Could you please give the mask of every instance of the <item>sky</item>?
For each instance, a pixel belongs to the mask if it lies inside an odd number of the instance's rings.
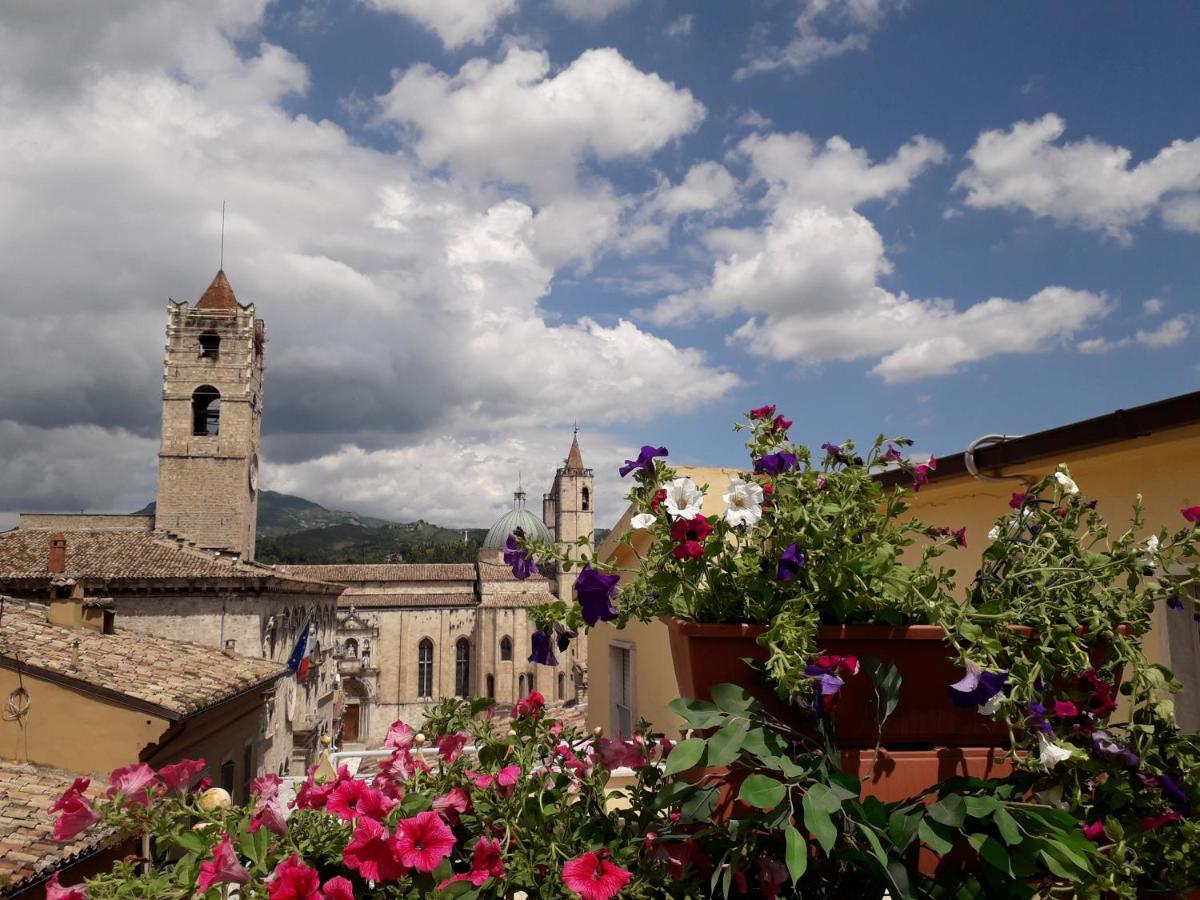
[[[254,303],[268,330],[262,485],[335,507],[398,520],[486,526],[508,507],[519,476],[534,496],[546,489],[577,424],[585,462],[596,469],[597,525],[609,526],[625,505],[616,467],[645,443],[667,446],[676,464],[746,465],[733,422],[750,407],[776,403],[800,442],[909,436],[918,454],[958,452],[981,433],[1023,434],[1200,388],[1200,91],[1200,8],[1189,2],[952,3],[947,0],[113,0],[7,0],[0,19],[0,528],[20,510],[134,511],[154,496],[167,299],[196,300],[218,269],[222,202],[226,203],[224,268],[241,302]]]

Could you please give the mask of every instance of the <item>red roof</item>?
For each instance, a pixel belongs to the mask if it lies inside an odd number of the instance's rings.
[[[241,307],[223,270],[219,270],[210,285],[196,304],[195,309],[236,311]]]
[[[583,463],[577,437],[574,437],[566,461],[566,467],[569,469],[583,469]]]

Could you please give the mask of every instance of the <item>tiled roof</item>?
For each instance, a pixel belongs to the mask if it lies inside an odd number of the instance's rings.
[[[479,565],[481,581],[519,581],[509,567],[503,564],[492,563],[480,560]],[[531,583],[543,583],[547,581],[545,576],[539,574],[528,577],[525,581]]]
[[[545,591],[534,592],[498,591],[490,593],[484,592],[480,606],[490,608],[525,608],[554,602],[556,597]]]
[[[110,635],[88,627],[70,628],[48,623],[44,607],[4,597],[3,615],[0,619],[0,659],[10,668],[16,660],[36,675],[39,670],[110,692],[114,695],[158,707],[171,718],[184,717],[217,704],[247,690],[272,681],[286,673],[288,668],[280,663],[237,655],[227,656],[223,651],[202,645],[158,637],[118,627]]]
[[[66,576],[104,582],[152,579],[263,579],[297,583],[311,583],[313,579],[282,573],[270,567],[242,562],[198,548],[163,532],[151,532],[116,530],[81,530],[63,532],[66,542]],[[0,535],[0,582],[37,581],[50,577],[48,566],[50,542],[55,531],[38,529],[14,531]]]
[[[195,305],[195,309],[236,311],[241,307],[223,270],[219,270],[210,285]]]
[[[339,599],[338,604],[339,608],[392,608],[466,607],[478,605],[474,592],[442,593],[413,593],[363,594],[344,593]]]
[[[573,439],[565,464],[568,469],[583,469],[583,464],[580,449],[576,435]]]
[[[282,565],[277,567],[280,571],[315,580],[340,583],[388,581],[474,581],[476,577],[475,565],[471,563],[451,564],[436,564],[367,564],[345,565]]]
[[[54,768],[0,759],[0,896],[14,892],[22,883],[40,876],[45,877],[80,856],[100,847],[109,833],[100,828],[89,831],[71,843],[61,844],[53,839],[54,816],[48,810],[72,783],[76,775]],[[94,795],[97,791],[90,789],[86,793]]]

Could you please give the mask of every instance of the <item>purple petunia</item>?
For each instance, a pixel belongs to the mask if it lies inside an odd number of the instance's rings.
[[[612,602],[620,576],[601,573],[585,563],[575,583],[575,590],[582,609],[583,618],[589,626],[593,626],[599,621],[612,621],[618,617]]]
[[[1029,718],[1029,725],[1047,735],[1051,735],[1055,732],[1052,726],[1046,719],[1048,712],[1047,708],[1037,701],[1031,701],[1027,708],[1031,714]]]
[[[754,473],[760,474],[779,475],[798,466],[798,460],[796,454],[784,451],[763,455],[754,461]]]
[[[558,662],[554,654],[552,642],[549,634],[542,630],[535,630],[531,636],[532,651],[527,660],[536,664],[551,666],[557,666]]]
[[[965,676],[950,686],[950,696],[954,705],[961,708],[972,708],[984,704],[1001,691],[1010,673],[1006,671],[993,672],[981,670],[971,662],[967,662]]]
[[[649,472],[654,472],[654,458],[668,456],[668,448],[643,445],[636,460],[626,460],[624,465],[619,468],[620,477],[624,477],[634,470],[639,469]]]
[[[1140,762],[1138,755],[1129,748],[1119,744],[1114,740],[1109,732],[1102,730],[1098,730],[1092,734],[1093,749],[1096,755],[1108,760],[1122,763],[1128,766],[1136,766]]]
[[[797,544],[793,543],[785,549],[778,562],[776,576],[779,581],[789,581],[797,577],[802,569],[806,566],[806,556],[799,548]]]
[[[524,539],[524,531],[518,527],[506,540],[503,555],[503,562],[510,567],[515,577],[519,580],[525,580],[531,576],[540,572],[536,561],[528,549],[519,546],[519,540]]]
[[[1168,608],[1179,611],[1184,611],[1185,606],[1181,598],[1177,596],[1171,596],[1165,601]]]
[[[809,664],[805,670],[805,674],[817,682],[822,696],[830,696],[836,694],[844,685],[844,681],[828,670],[814,664]]]
[[[1185,793],[1177,782],[1170,775],[1162,774],[1157,777],[1158,785],[1172,807],[1184,813],[1191,812],[1190,804]]]

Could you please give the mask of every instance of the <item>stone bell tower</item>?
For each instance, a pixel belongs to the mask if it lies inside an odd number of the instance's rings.
[[[543,520],[557,541],[572,543],[581,536],[590,538],[586,546],[589,557],[594,551],[593,533],[594,529],[593,470],[584,467],[576,429],[568,454],[563,464],[556,472],[551,492],[543,497]],[[587,641],[583,638],[573,641],[564,664],[572,674],[577,702],[585,700],[587,683]],[[578,567],[569,572],[558,571],[555,576],[557,596],[569,602],[573,595],[573,586],[578,574]]]
[[[209,548],[229,550],[248,560],[254,556],[266,325],[255,317],[254,305],[240,305],[223,271],[219,271],[196,305],[169,300],[164,371],[161,439],[155,525]]]

